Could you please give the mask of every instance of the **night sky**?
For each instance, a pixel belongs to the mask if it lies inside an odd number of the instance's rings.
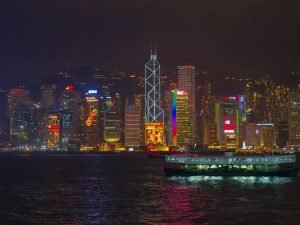
[[[204,69],[220,76],[224,74],[270,74],[283,77],[291,71],[299,71],[300,49],[300,5],[299,0],[292,1],[260,0],[206,0],[185,1],[165,0],[60,0],[3,0],[0,4],[0,87],[11,86],[21,82],[29,83],[65,68],[94,65],[104,70],[118,70],[126,72],[143,74],[144,68],[144,63],[148,59],[151,40],[157,42],[159,59],[163,71],[176,71],[176,65],[193,64],[199,69]]]

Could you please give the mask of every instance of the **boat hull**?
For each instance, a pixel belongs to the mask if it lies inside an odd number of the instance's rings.
[[[292,176],[296,176],[298,172],[299,171],[295,168],[285,170],[269,171],[263,171],[255,170],[251,171],[241,170],[219,170],[209,171],[195,170],[189,169],[175,168],[165,167],[165,171],[166,175],[171,176],[175,175],[188,176],[200,175],[209,176],[287,176],[291,177]]]
[[[249,156],[234,156],[230,157],[210,156],[203,157],[192,155],[194,156],[171,156],[166,156],[165,168],[165,172],[169,175],[174,175],[174,174],[191,176],[190,175],[222,176],[296,176],[298,171],[296,167],[296,158],[294,155],[282,156],[255,157]]]

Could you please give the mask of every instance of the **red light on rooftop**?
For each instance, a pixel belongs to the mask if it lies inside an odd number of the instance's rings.
[[[14,93],[23,93],[25,91],[22,89],[11,89],[11,92]]]
[[[226,96],[225,95],[224,100],[238,100],[238,97],[234,96]]]
[[[73,90],[74,88],[74,86],[73,85],[69,85],[64,89],[67,90]]]

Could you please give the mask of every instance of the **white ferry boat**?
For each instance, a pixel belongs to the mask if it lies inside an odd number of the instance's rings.
[[[227,152],[223,155],[215,156],[202,156],[194,154],[168,155],[165,156],[165,171],[169,174],[194,175],[231,176],[292,176],[297,174],[296,161],[296,154],[278,155],[264,155],[256,156],[250,155],[246,156],[242,155],[235,155],[231,152]]]

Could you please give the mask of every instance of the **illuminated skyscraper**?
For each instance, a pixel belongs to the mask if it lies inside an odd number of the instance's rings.
[[[216,115],[217,130],[218,136],[218,142],[226,148],[237,148],[239,145],[239,114],[238,105],[239,107],[238,97],[234,96],[227,96],[223,99],[216,103],[215,111]]]
[[[198,108],[203,109],[200,112],[201,117],[202,133],[202,144],[205,145],[217,145],[217,131],[214,114],[215,100],[215,96],[213,96],[212,91],[212,87],[211,82],[207,81],[205,81],[203,87],[203,91],[202,95],[201,104]]]
[[[48,124],[47,127],[46,134],[47,148],[50,150],[58,150],[60,147],[60,124],[59,113],[52,111],[54,112],[48,112],[47,123]]]
[[[85,95],[85,112],[84,131],[84,135],[85,139],[84,143],[86,147],[91,148],[98,149],[100,142],[100,120],[99,113],[100,105],[98,91],[96,90],[88,90],[88,91]]]
[[[189,101],[187,92],[177,90],[176,88],[172,89],[167,95],[167,101],[170,106],[168,108],[168,128],[167,126],[168,134],[168,144],[175,146],[185,146],[190,145],[191,141],[191,132],[189,120]]]
[[[81,133],[80,129],[82,126],[81,127],[80,114],[81,114],[80,109],[81,102],[80,93],[74,90],[73,91],[74,86],[67,86],[64,91],[62,91],[60,99],[60,107],[61,121],[61,145],[63,150],[72,149],[72,142],[75,146],[75,143],[80,143],[81,137]]]
[[[29,144],[30,134],[32,130],[31,124],[33,115],[34,107],[31,100],[31,95],[29,90],[21,89],[10,89],[8,100],[9,111],[10,123],[10,139],[14,147],[15,146],[20,146],[24,144]]]
[[[35,130],[33,118],[34,106],[33,104],[28,102],[29,103],[16,103],[13,108],[11,116],[11,124],[10,122],[11,128],[10,139],[13,146],[24,149],[24,145],[28,145],[33,144],[33,136],[35,132]]]
[[[290,92],[288,98],[289,102],[288,113],[289,136],[289,142],[288,140],[289,146],[294,146],[299,149],[300,145],[300,85],[298,85],[298,89]]]
[[[195,67],[193,66],[179,66],[177,67],[178,71],[178,89],[187,93],[188,94],[189,102],[189,110],[190,114],[189,118],[191,130],[191,143],[189,144],[194,144],[196,141],[196,117],[195,96]]]
[[[151,54],[150,59],[145,66],[145,122],[163,122],[164,120],[164,112],[162,108],[161,107],[161,97],[160,76],[160,67],[156,54]]]
[[[116,144],[120,142],[121,138],[121,123],[120,106],[121,102],[120,101],[120,97],[118,93],[117,93],[111,97],[109,96],[101,98],[102,104],[103,123],[103,137],[105,142],[107,143],[114,144],[115,147],[117,145]]]
[[[125,110],[125,146],[130,146],[137,147],[144,144],[144,140],[143,139],[144,135],[143,126],[144,122],[143,121],[142,98],[145,96],[139,95],[138,95],[133,98],[126,99]]]

